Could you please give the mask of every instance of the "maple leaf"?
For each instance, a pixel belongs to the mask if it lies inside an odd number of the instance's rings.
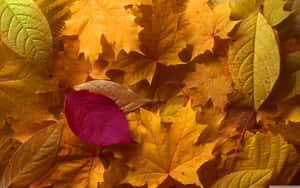
[[[218,3],[212,10],[208,4],[208,0],[189,0],[186,11],[186,17],[190,24],[187,28],[187,32],[190,36],[188,40],[188,43],[194,46],[193,54],[192,57],[196,57],[198,55],[203,53],[208,50],[211,51],[213,50],[215,38],[218,37],[222,39],[227,39],[229,38],[228,34],[234,27],[239,21],[231,21],[230,18],[231,9],[230,11],[229,1],[227,0],[221,3]]]
[[[265,134],[258,132],[255,134],[247,131],[243,142],[238,154],[237,155],[237,159],[233,167],[233,171],[249,170],[258,169],[273,169],[271,181],[272,184],[288,184],[299,169],[299,165],[300,161],[296,150],[292,145],[287,143],[282,136],[273,134],[269,132]]]
[[[161,124],[159,115],[143,109],[140,110],[142,125],[139,130],[142,135],[142,141],[139,145],[138,153],[130,159],[129,163],[131,167],[126,178],[124,179],[124,183],[129,183],[134,186],[141,186],[147,184],[149,188],[154,188],[161,184],[165,180],[170,177],[184,184],[195,184],[202,187],[197,175],[197,171],[202,164],[213,158],[212,151],[215,142],[197,145],[196,143],[199,137],[207,125],[201,125],[196,123],[196,112],[192,110],[190,102],[189,102],[186,107],[180,109],[177,114],[172,125],[168,126]]]
[[[55,53],[54,69],[53,73],[54,77],[58,79],[59,80],[62,87],[67,88],[73,87],[75,85],[83,83],[88,79],[89,73],[91,70],[91,66],[89,62],[85,61],[83,57],[78,56],[79,46],[79,41],[66,38],[65,40],[64,38],[64,51]]]
[[[232,91],[232,82],[229,76],[225,74],[223,68],[219,64],[218,60],[213,60],[206,64],[197,64],[195,72],[190,73],[184,81],[187,88],[192,89],[192,93],[193,105],[205,105],[210,99],[214,106],[220,109],[224,109],[225,105],[229,103],[228,96]]]
[[[70,88],[76,85],[81,84],[85,82],[90,78],[95,79],[103,79],[108,80],[110,79],[106,74],[110,68],[110,64],[112,61],[113,52],[111,51],[110,46],[105,42],[107,41],[102,41],[103,47],[103,54],[100,54],[99,59],[95,62],[90,62],[86,60],[82,55],[78,55],[79,53],[79,41],[77,38],[69,37],[64,37],[63,41],[64,43],[64,51],[59,51],[55,53],[54,69],[53,73],[55,78],[59,80],[61,85],[65,88]]]
[[[93,62],[97,60],[99,53],[103,52],[101,44],[101,37],[105,36],[109,43],[114,44],[116,53],[117,55],[122,48],[125,52],[134,51],[139,51],[139,45],[138,34],[142,28],[135,23],[135,16],[129,13],[129,11],[125,9],[125,6],[130,5],[130,0],[114,0],[110,1],[104,0],[81,0],[74,3],[71,8],[72,16],[66,23],[63,33],[65,35],[78,35],[80,42],[80,49],[79,53],[84,53],[86,58]]]
[[[140,23],[144,28],[140,34],[141,46],[141,50],[144,54],[134,53],[121,53],[120,56],[113,66],[115,69],[119,69],[125,71],[124,83],[127,85],[132,85],[144,79],[151,83],[158,64],[159,63],[169,66],[174,65],[183,64],[178,55],[181,50],[186,47],[186,45],[182,31],[185,26],[182,14],[181,12],[177,10],[181,5],[175,0],[158,0],[153,2],[151,7],[145,7],[140,9],[142,14]]]

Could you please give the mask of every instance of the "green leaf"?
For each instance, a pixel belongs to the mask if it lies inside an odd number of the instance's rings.
[[[213,188],[246,188],[244,187],[251,188],[262,188],[266,187],[266,186],[270,180],[272,175],[272,171],[271,169],[267,169],[265,170],[248,170],[235,172],[228,175],[217,181],[212,187]]]
[[[39,131],[35,134],[23,144],[19,148],[14,154],[11,158],[8,165],[5,170],[1,179],[0,186],[4,188],[13,187],[28,187],[28,185],[46,173],[51,167],[55,161],[56,155],[60,141],[62,130],[60,125],[51,125]]]
[[[0,0],[0,17],[1,15],[0,24],[0,33],[2,41],[10,48],[15,52],[21,56],[26,58],[30,62],[42,63],[47,64],[52,55],[52,37],[50,29],[47,21],[45,17],[37,5],[31,0]]]
[[[255,13],[250,15],[247,19],[243,20],[237,30],[229,49],[229,66],[235,86],[240,92],[241,98],[240,102],[244,105],[252,107],[257,111],[263,103],[269,96],[279,76],[280,68],[280,54],[275,36],[271,27],[261,13]]]
[[[287,17],[293,12],[284,10],[284,7],[287,2],[288,1],[278,0],[265,0],[264,3],[264,9],[263,13],[268,22],[271,26],[275,26],[277,25],[287,18]]]

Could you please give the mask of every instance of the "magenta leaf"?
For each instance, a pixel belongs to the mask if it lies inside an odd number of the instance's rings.
[[[90,92],[86,90],[82,90],[69,93],[66,97],[65,104],[65,114],[69,125],[72,131],[81,139],[91,144],[102,145],[110,145],[120,143],[135,143],[130,136],[128,125],[128,123],[120,107],[116,105],[114,101],[107,97],[101,94],[97,93]]]

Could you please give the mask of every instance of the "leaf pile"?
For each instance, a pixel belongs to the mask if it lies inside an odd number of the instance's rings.
[[[83,188],[117,188],[141,187],[158,188],[183,187],[222,188],[267,187],[271,185],[299,185],[300,148],[300,5],[298,0],[67,0],[0,0],[0,179],[0,188],[64,188],[68,187]]]

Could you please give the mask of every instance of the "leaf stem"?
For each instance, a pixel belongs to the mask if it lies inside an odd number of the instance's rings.
[[[227,176],[230,172],[233,164],[236,157],[236,155],[241,143],[246,130],[249,123],[252,118],[252,117],[254,113],[254,112],[253,110],[250,114],[244,127],[241,135],[239,138],[239,140],[234,152],[233,157],[230,164],[228,169],[226,173]]]
[[[190,97],[183,89],[176,81],[168,72],[165,67],[161,66],[158,66],[160,70],[162,70],[171,82],[173,82],[173,83],[184,96],[185,96],[189,101]]]
[[[242,112],[238,119],[236,120],[230,129],[230,131],[229,129],[225,135],[224,135],[220,141],[218,141],[214,148],[212,152],[214,153],[218,146],[219,147],[224,142],[225,138],[227,138],[232,131],[237,125],[240,120],[242,119],[245,114],[245,112]]]

